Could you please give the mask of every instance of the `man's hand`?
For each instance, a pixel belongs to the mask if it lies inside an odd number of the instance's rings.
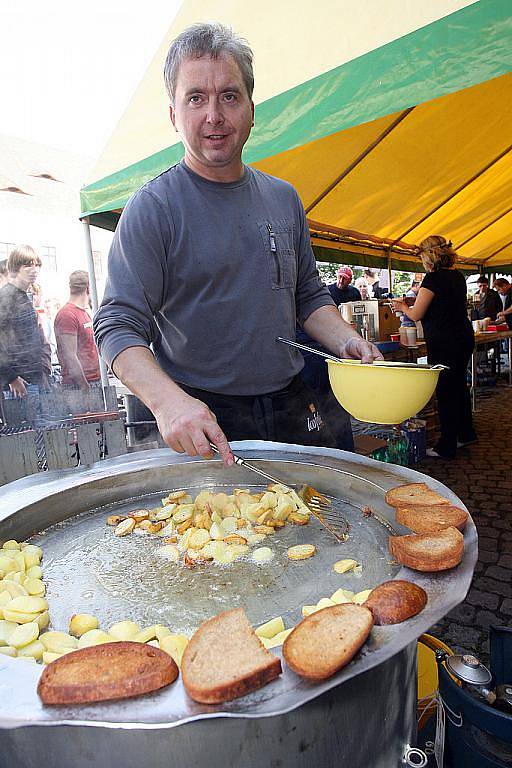
[[[16,398],[23,398],[27,396],[27,391],[26,387],[27,383],[22,377],[19,376],[15,379],[9,383],[9,388]]]
[[[154,411],[160,433],[167,444],[174,450],[180,453],[184,452],[191,456],[201,455],[206,458],[212,458],[214,454],[210,447],[210,442],[216,446],[225,464],[230,467],[234,462],[233,456],[226,437],[220,428],[214,413],[209,409],[205,403],[182,392],[179,401],[173,403],[172,410],[165,407],[155,409]]]
[[[497,320],[500,321],[504,321],[505,319],[505,312],[503,311],[501,311],[497,313]]]
[[[372,343],[365,340],[361,337],[357,336],[358,337],[351,337],[344,342],[341,347],[340,357],[345,358],[360,359],[362,363],[371,363],[375,360],[384,360],[383,356],[377,347]]]

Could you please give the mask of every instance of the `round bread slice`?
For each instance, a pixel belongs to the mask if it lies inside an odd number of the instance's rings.
[[[450,569],[458,565],[462,559],[464,548],[464,538],[462,533],[454,527],[450,527],[441,531],[425,534],[414,534],[402,536],[389,536],[389,548],[396,561],[412,569],[424,572],[436,572]]]
[[[171,656],[157,648],[141,643],[127,641],[108,643],[84,648],[67,654],[52,662],[44,669],[38,684],[37,691],[44,704],[56,705],[61,704],[80,704],[133,697],[154,691],[170,684],[178,677],[178,668]]]
[[[373,589],[364,605],[372,611],[375,625],[384,625],[400,623],[422,611],[427,602],[427,593],[420,586],[405,580],[392,580],[383,583]]]
[[[249,693],[263,686],[281,674],[281,663],[279,658],[266,649],[252,627],[243,609],[239,608],[223,612],[202,624],[190,640],[183,654],[181,669],[183,684],[190,697],[199,703],[213,704],[226,702]]]
[[[388,504],[393,507],[408,506],[428,506],[451,505],[450,501],[431,489],[424,483],[411,483],[398,486],[387,491],[385,495],[385,499]]]
[[[445,505],[429,506],[398,507],[396,511],[396,521],[418,534],[430,533],[452,527],[463,530],[469,517],[466,511],[457,507]]]
[[[372,613],[368,608],[355,604],[345,603],[325,608],[312,614],[301,621],[286,638],[283,647],[284,658],[289,667],[298,675],[313,680],[322,680],[330,677],[349,663],[367,639],[374,623]]]

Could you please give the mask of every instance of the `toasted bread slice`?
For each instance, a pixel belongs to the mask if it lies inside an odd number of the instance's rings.
[[[427,602],[427,593],[420,586],[405,580],[392,580],[383,583],[373,589],[364,605],[372,611],[375,625],[383,625],[399,623],[419,613],[425,606]]]
[[[298,675],[314,680],[322,680],[330,677],[349,663],[366,640],[374,623],[371,611],[366,607],[349,603],[344,603],[325,608],[312,614],[301,621],[287,637],[283,646],[283,655],[288,666]]]
[[[426,506],[451,505],[451,502],[436,492],[430,489],[426,483],[412,483],[398,486],[387,491],[385,498],[386,502],[391,506],[397,507]]]
[[[240,608],[223,612],[202,624],[190,640],[183,655],[181,669],[184,686],[190,697],[199,703],[212,704],[226,702],[247,694],[263,686],[281,674],[281,663],[279,658],[266,650],[253,629],[243,609]]]
[[[84,648],[67,654],[52,662],[44,669],[38,684],[37,691],[44,704],[82,704],[107,700],[127,698],[154,691],[172,683],[178,677],[178,669],[174,661],[167,653],[146,644],[133,642],[114,642]]]
[[[468,512],[457,507],[445,505],[429,506],[398,507],[396,510],[396,521],[416,533],[420,534],[429,533],[442,530],[449,527],[455,527],[462,531],[466,524],[468,517]]]
[[[443,571],[457,566],[461,561],[464,549],[464,538],[462,533],[454,527],[450,527],[441,531],[425,534],[414,534],[402,536],[389,536],[389,549],[398,562],[412,569],[427,572]]]

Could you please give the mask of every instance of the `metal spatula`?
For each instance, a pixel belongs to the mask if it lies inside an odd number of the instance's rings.
[[[340,512],[334,509],[330,500],[311,486],[305,484],[294,489],[312,513],[327,530],[341,543],[347,541],[349,534],[349,524],[347,520],[341,516]],[[242,466],[274,483],[290,487],[290,484],[265,472],[237,455],[233,454],[234,461],[238,466]],[[210,442],[210,447],[214,453],[219,454],[217,447]]]

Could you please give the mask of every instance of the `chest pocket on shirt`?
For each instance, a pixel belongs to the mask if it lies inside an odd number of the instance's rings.
[[[272,289],[295,288],[297,277],[297,259],[294,247],[293,232],[293,226],[285,222],[272,221],[257,222],[260,231],[267,260]]]

